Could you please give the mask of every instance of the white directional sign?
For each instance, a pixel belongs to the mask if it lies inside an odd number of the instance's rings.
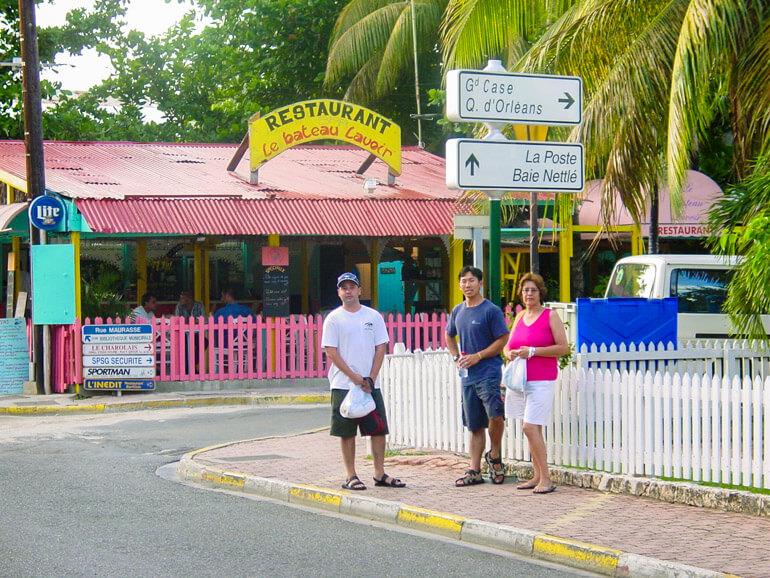
[[[460,139],[448,139],[446,151],[446,184],[449,189],[520,191],[581,192],[584,186],[584,157],[582,144],[570,143]]]
[[[144,354],[146,355],[154,353],[154,342],[143,342],[139,343],[83,343],[82,350],[83,355],[104,355],[108,354],[119,355],[126,355],[124,354],[137,355]]]
[[[582,122],[582,81],[581,77],[519,74],[470,70],[450,70],[447,75],[447,117],[456,122],[497,122],[540,125],[576,125]]]
[[[83,355],[83,367],[90,367],[119,366],[132,367],[154,367],[155,363],[155,355]]]
[[[83,367],[83,378],[151,378],[155,377],[155,367]]]

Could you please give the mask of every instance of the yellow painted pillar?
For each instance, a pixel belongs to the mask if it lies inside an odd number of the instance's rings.
[[[211,298],[210,291],[210,254],[209,249],[203,247],[201,252],[202,282],[203,283],[202,290],[202,296],[205,309],[210,315],[211,310],[211,306],[210,302]]]
[[[450,290],[450,305],[449,310],[461,302],[464,298],[459,286],[459,273],[463,267],[464,241],[450,236],[449,264]]]
[[[136,244],[137,250],[137,305],[141,305],[141,298],[147,291],[147,252],[146,239],[138,239]]]
[[[13,303],[15,304],[18,297],[18,293],[20,289],[21,274],[20,267],[21,238],[13,236],[12,239],[13,267],[14,275],[14,296]]]
[[[201,246],[194,242],[193,247],[193,288],[194,300],[202,302],[206,311],[208,310],[208,304],[204,302],[203,291],[203,281],[202,250]]]
[[[643,239],[641,231],[641,228],[638,224],[633,226],[632,235],[632,255],[640,255],[644,254],[644,250]]]
[[[74,249],[74,271],[75,293],[75,308],[76,318],[83,320],[82,319],[82,306],[81,291],[80,289],[82,285],[81,274],[81,235],[80,231],[72,231],[70,234],[70,239]]]

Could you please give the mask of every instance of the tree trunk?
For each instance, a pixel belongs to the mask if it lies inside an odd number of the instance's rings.
[[[530,195],[530,272],[537,274],[539,274],[538,232],[538,226],[537,222],[538,216],[538,211],[537,192],[531,192]]]
[[[659,254],[659,193],[658,184],[656,183],[651,191],[650,202],[649,244],[648,253],[651,254]]]

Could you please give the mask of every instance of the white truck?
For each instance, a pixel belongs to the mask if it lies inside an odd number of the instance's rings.
[[[722,257],[711,255],[643,255],[623,258],[616,262],[604,297],[632,297],[653,298],[678,297],[677,339],[723,339],[729,337],[730,325],[728,316],[723,312],[722,307],[727,295],[727,289],[733,270],[738,262],[738,257]]]
[[[709,255],[660,254],[633,256],[620,259],[614,267],[605,294],[605,298],[622,297],[635,297],[657,299],[675,296],[678,300],[677,338],[681,340],[696,339],[729,339],[732,324],[722,308],[727,295],[727,287],[734,269],[740,258]],[[574,310],[575,304],[551,304],[568,324],[573,326],[568,328],[571,340],[575,337],[576,316]],[[766,328],[770,336],[770,316],[763,316]]]

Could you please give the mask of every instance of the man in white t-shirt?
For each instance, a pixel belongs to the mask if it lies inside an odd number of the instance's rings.
[[[328,315],[323,323],[322,341],[329,363],[329,373],[332,413],[330,435],[340,438],[343,461],[346,472],[346,480],[342,487],[351,490],[365,490],[366,486],[356,474],[355,461],[355,437],[357,432],[371,436],[371,447],[374,465],[374,481],[377,486],[403,488],[406,484],[384,472],[385,437],[388,433],[387,420],[383,398],[379,388],[378,377],[387,349],[389,338],[382,316],[376,311],[360,303],[361,288],[358,278],[354,273],[344,273],[337,278],[337,291],[342,304]],[[359,387],[373,395],[376,407],[372,413],[362,419],[349,419],[342,416],[339,410],[341,404],[351,387]]]
[[[145,293],[141,299],[141,305],[133,309],[128,317],[133,323],[152,324],[156,314],[154,312],[157,306],[157,299],[155,295],[150,293]]]

